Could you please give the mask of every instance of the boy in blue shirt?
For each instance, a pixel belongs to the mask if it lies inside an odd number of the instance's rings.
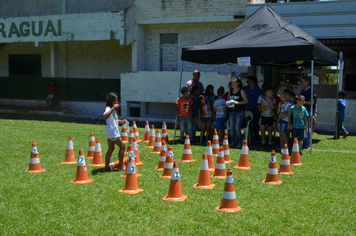
[[[345,96],[345,90],[344,92],[343,90],[338,92],[338,99],[339,97],[338,103],[338,107],[336,112],[338,117],[337,124],[337,134],[336,138],[338,139],[340,135],[340,130],[343,134],[343,138],[346,138],[349,134],[345,128],[343,124],[343,123],[345,116],[346,102],[344,98]]]
[[[305,107],[303,106],[305,102],[305,97],[301,95],[297,95],[295,99],[296,99],[297,104],[291,107],[290,110],[288,120],[288,128],[290,127],[291,123],[291,116],[293,120],[293,141],[295,138],[299,138],[299,150],[301,156],[303,152],[301,152],[303,144],[304,137],[304,133],[308,133],[308,121],[307,116],[308,118],[308,113]]]

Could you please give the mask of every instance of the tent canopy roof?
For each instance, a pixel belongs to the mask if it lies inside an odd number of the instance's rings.
[[[221,37],[210,42],[199,45],[183,47],[181,59],[187,61],[206,64],[237,63],[237,57],[250,57],[252,65],[283,65],[292,64],[298,61],[309,61],[314,60],[315,64],[333,65],[337,65],[338,59],[338,54],[321,43],[312,36],[297,26],[292,24],[279,15],[270,7],[266,3],[257,10],[257,11],[231,32]]]

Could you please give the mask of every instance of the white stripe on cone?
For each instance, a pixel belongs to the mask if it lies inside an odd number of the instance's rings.
[[[282,154],[286,154],[289,155],[288,149],[284,149],[284,147],[282,150]]]
[[[278,172],[277,168],[272,168],[274,169],[268,168],[267,173],[273,175],[279,174],[278,173]]]
[[[283,165],[290,165],[290,162],[288,158],[288,160],[284,160],[282,159],[280,164]]]
[[[224,150],[223,153],[224,151],[224,155],[230,155],[230,154],[229,150]]]
[[[67,144],[67,149],[73,149],[73,142],[72,141],[68,141]]]
[[[150,130],[149,125],[145,125],[145,132],[149,132]]]
[[[241,152],[241,154],[248,154],[248,147],[247,146],[243,146]]]
[[[295,152],[299,152],[299,144],[298,143],[294,143],[293,146],[292,151]]]
[[[30,158],[30,164],[36,164],[40,163],[40,162],[39,158]]]
[[[226,163],[216,163],[215,165],[215,169],[226,169],[225,164]]]
[[[207,156],[212,155],[213,155],[212,148],[211,146],[207,147],[206,150]]]
[[[232,175],[230,176],[226,176],[226,180],[225,183],[234,183],[234,179]]]
[[[95,141],[95,137],[94,136],[90,136],[89,141]]]
[[[173,164],[175,163],[165,163],[165,164],[164,168],[168,169],[172,169],[173,168]]]
[[[129,162],[128,165],[127,174],[132,174],[136,173],[136,168],[134,162]]]
[[[200,170],[209,170],[208,164],[208,160],[202,160]]]
[[[184,149],[183,152],[183,154],[191,154],[191,152],[192,154],[191,149]]]
[[[100,143],[96,143],[95,148],[96,153],[97,152],[101,152],[101,147]]]
[[[160,156],[159,159],[160,162],[165,162],[166,158],[166,156]]]
[[[223,193],[223,197],[221,198],[226,199],[236,199],[236,195],[235,191],[233,192],[228,192],[224,191]]]
[[[184,145],[185,144],[190,144],[190,140],[189,139],[185,139]]]
[[[95,151],[95,146],[89,146],[88,149],[88,151]]]
[[[212,148],[215,149],[219,149],[219,144],[212,144]]]

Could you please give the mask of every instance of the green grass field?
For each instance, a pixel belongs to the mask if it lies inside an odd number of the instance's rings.
[[[329,136],[317,135],[313,136],[313,154],[306,150],[301,158],[303,166],[292,166],[293,175],[279,175],[279,179],[283,181],[281,185],[262,184],[266,176],[271,149],[250,146],[249,157],[250,171],[233,169],[237,203],[243,209],[236,213],[228,213],[214,210],[220,205],[225,181],[221,179],[210,179],[216,186],[211,190],[196,189],[192,187],[198,180],[202,154],[205,150],[205,146],[192,146],[193,158],[198,161],[191,163],[179,163],[183,194],[189,197],[183,202],[171,202],[161,200],[168,192],[170,180],[159,178],[161,171],[155,171],[159,158],[159,154],[150,154],[151,149],[145,149],[146,143],[139,143],[140,158],[144,165],[137,167],[142,176],[138,178],[138,185],[145,191],[135,195],[124,194],[117,191],[124,188],[125,178],[120,178],[121,172],[103,172],[103,168],[88,166],[92,160],[86,160],[89,177],[95,181],[85,185],[72,184],[76,174],[76,165],[60,165],[64,160],[68,136],[72,136],[76,158],[81,147],[87,153],[90,132],[94,132],[95,137],[100,139],[104,157],[107,150],[107,143],[104,133],[104,125],[22,120],[0,119],[0,145],[2,152],[0,178],[0,235],[95,235],[99,234],[108,235],[260,235],[356,235],[356,200],[355,181],[356,177],[355,144],[356,138],[350,136],[346,139],[332,140]],[[39,173],[27,173],[32,141],[36,141],[42,168],[47,171]],[[181,159],[184,146],[180,144],[171,144],[175,160]],[[226,165],[228,169],[236,165],[241,151],[237,149],[230,149],[231,158],[234,162]],[[282,156],[278,152],[277,157],[278,168]],[[168,130],[170,141],[173,137],[173,130]],[[142,140],[144,130],[142,126],[139,131]],[[117,160],[117,154],[114,154],[111,161]]]

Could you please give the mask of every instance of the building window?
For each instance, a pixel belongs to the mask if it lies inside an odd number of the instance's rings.
[[[20,54],[10,54],[9,57],[9,74],[10,76],[17,75],[26,75],[41,76],[42,72],[41,71],[41,54],[24,54],[26,55]]]
[[[163,71],[177,71],[178,69],[178,34],[161,34],[160,37],[160,70]]]

